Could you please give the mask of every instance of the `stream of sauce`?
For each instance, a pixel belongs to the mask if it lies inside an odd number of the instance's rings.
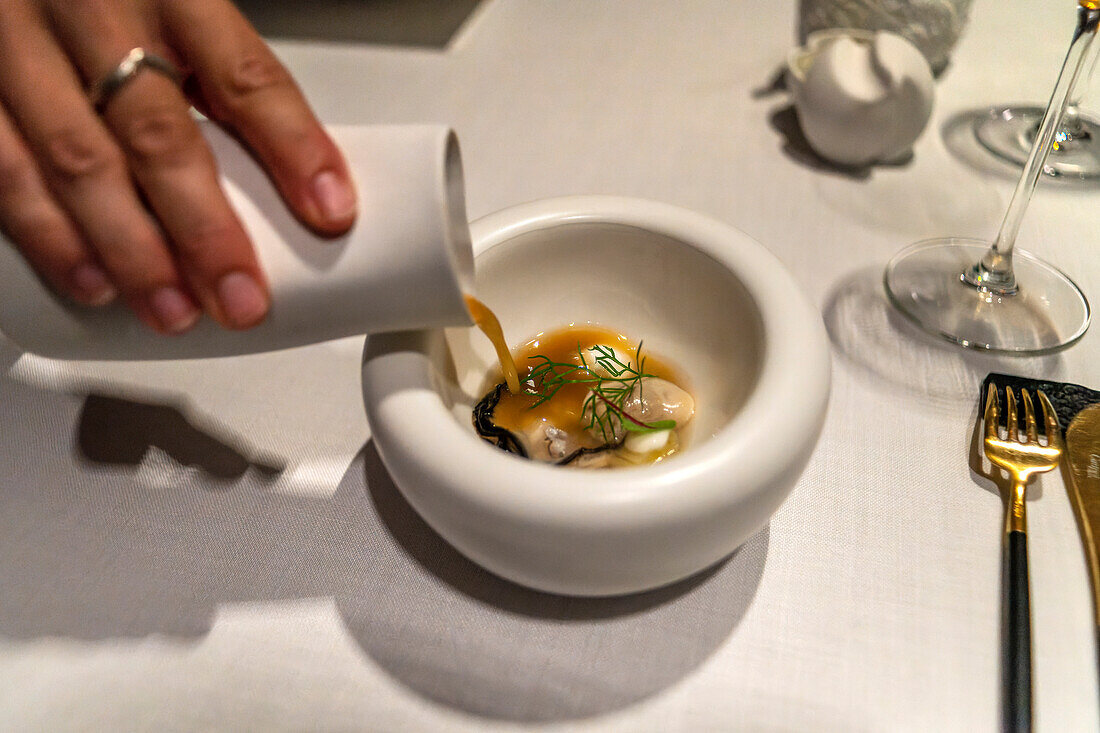
[[[478,299],[470,295],[464,296],[467,309],[478,328],[484,333],[493,345],[509,390],[513,394],[520,394],[520,385],[516,366],[503,334],[499,321],[493,312]]]

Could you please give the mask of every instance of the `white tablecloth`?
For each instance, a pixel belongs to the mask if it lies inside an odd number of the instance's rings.
[[[950,152],[940,129],[960,112],[1009,101],[1045,101],[1069,42],[1073,2],[979,0],[949,69],[938,82],[934,118],[909,164],[855,177],[809,165],[785,144],[786,95],[768,89],[795,36],[796,2],[488,0],[445,49],[275,43],[324,120],[335,123],[440,121],[455,126],[462,144],[470,217],[535,198],[574,193],[609,193],[658,199],[705,213],[747,232],[779,256],[820,306],[834,346],[833,396],[824,433],[809,468],[772,522],[723,565],[672,588],[622,600],[577,600],[536,594],[495,579],[459,556],[421,523],[399,496],[369,439],[358,388],[360,339],[247,358],[164,364],[55,363],[0,348],[0,727],[9,730],[742,730],[765,731],[994,730],[999,726],[1000,501],[991,484],[967,468],[980,379],[991,369],[1100,386],[1100,330],[1059,355],[1005,360],[966,352],[919,336],[888,310],[879,281],[887,258],[910,241],[943,234],[992,236],[1011,192],[1011,178],[966,164]],[[1100,728],[1090,595],[1075,523],[1059,475],[1047,474],[1033,491],[1029,508],[1037,727],[1044,732]],[[1044,186],[1034,198],[1019,241],[1069,271],[1094,300],[1100,299],[1100,189]]]

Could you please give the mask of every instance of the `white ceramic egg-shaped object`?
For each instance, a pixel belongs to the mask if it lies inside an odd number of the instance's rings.
[[[805,136],[814,150],[828,160],[845,165],[860,166],[905,158],[927,124],[933,106],[934,87],[931,69],[921,52],[907,40],[892,33],[839,29],[811,34],[805,47],[794,50],[788,60],[787,83]]]

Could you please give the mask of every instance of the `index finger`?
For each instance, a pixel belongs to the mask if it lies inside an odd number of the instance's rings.
[[[243,329],[257,324],[267,312],[268,300],[263,276],[247,235],[220,188],[214,161],[190,113],[190,106],[174,82],[164,75],[139,69],[137,73],[102,104],[101,118],[110,128],[145,202],[158,219],[159,227],[174,246],[178,267],[207,312],[226,327]],[[102,79],[134,48],[160,50],[142,28],[142,20],[132,5],[114,0],[73,4],[66,1],[62,6],[51,5],[51,25],[77,67],[89,79]]]
[[[338,235],[349,229],[356,215],[356,194],[343,157],[312,112],[291,76],[239,11],[228,0],[190,0],[186,2],[169,2],[160,4],[164,32],[192,69],[203,104],[215,120],[230,127],[255,153],[291,210],[306,225],[323,235]]]

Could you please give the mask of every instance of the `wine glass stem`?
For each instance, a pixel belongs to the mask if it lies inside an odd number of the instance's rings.
[[[1026,209],[1035,189],[1051,146],[1062,119],[1069,93],[1073,88],[1087,57],[1087,52],[1096,35],[1100,11],[1082,6],[1078,8],[1078,20],[1073,39],[1027,160],[996,238],[981,260],[962,276],[970,284],[1002,294],[1014,294],[1017,289],[1012,267],[1012,250]]]

